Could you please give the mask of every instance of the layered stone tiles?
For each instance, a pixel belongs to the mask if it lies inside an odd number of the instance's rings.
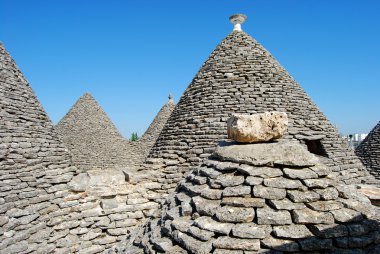
[[[337,130],[328,120],[302,88],[262,45],[243,31],[234,30],[219,44],[202,66],[184,93],[164,127],[147,160],[146,168],[147,172],[153,168],[161,172],[161,177],[156,180],[162,184],[160,192],[170,193],[191,167],[197,165],[212,153],[218,141],[227,138],[227,120],[232,113],[245,114],[261,113],[267,111],[274,111],[287,112],[289,119],[289,129],[285,136],[286,140],[296,140],[303,144],[307,145],[309,150],[320,157],[333,171],[336,178],[347,183],[359,183],[371,178],[359,160],[340,137]]]
[[[367,169],[375,178],[380,179],[380,121],[371,131],[368,135],[356,149],[355,152],[356,154],[361,160],[366,167]]]
[[[107,115],[100,106],[90,94],[86,93],[81,97],[69,111],[60,121],[55,127],[57,132],[67,146],[73,158],[73,163],[84,170],[95,168],[113,168],[119,166],[133,165],[133,161],[131,161],[134,157],[130,148],[129,142],[121,135]]]
[[[267,253],[380,253],[380,228],[377,221],[373,220],[376,216],[376,212],[370,201],[353,187],[337,182],[331,175],[332,171],[298,143],[280,142],[244,145],[228,144],[218,147],[212,157],[205,160],[181,181],[174,193],[169,195],[164,204],[161,218],[150,220],[133,239],[134,246],[129,246],[129,253],[163,253],[216,253],[220,254]]]
[[[131,142],[123,137],[101,107],[89,93],[85,93],[74,105],[55,127],[56,130],[63,141],[69,149],[73,157],[73,163],[83,170],[113,168],[130,168],[142,164],[161,131],[163,126],[170,115],[175,106],[172,98],[163,106],[148,129],[139,141]]]

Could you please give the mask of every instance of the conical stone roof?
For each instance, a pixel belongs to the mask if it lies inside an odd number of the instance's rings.
[[[356,155],[360,158],[363,163],[367,168],[367,169],[375,178],[380,179],[380,121],[371,131],[368,135],[360,144],[356,149],[355,151]]]
[[[28,83],[5,48],[0,43],[0,253],[12,254],[19,253],[119,253],[125,245],[124,241],[131,230],[143,221],[149,214],[158,209],[158,203],[154,202],[155,196],[141,184],[122,169],[90,170],[80,174],[76,167],[72,166],[71,156],[53,128],[52,124]]]
[[[54,250],[58,238],[51,237],[60,235],[60,228],[51,226],[49,219],[60,213],[60,204],[65,190],[69,189],[67,184],[76,172],[76,168],[71,166],[70,155],[53,130],[53,126],[49,118],[36,97],[32,89],[11,57],[2,44],[0,44],[0,186],[0,224],[1,228],[0,239],[0,253],[29,253],[33,252],[48,253]]]
[[[235,30],[228,35],[216,48],[202,66],[184,93],[163,129],[147,160],[148,168],[153,164],[155,168],[159,168],[162,173],[160,180],[163,184],[162,191],[173,189],[184,173],[188,172],[190,167],[198,164],[212,153],[218,141],[226,138],[226,121],[231,113],[251,114],[269,111],[277,111],[286,112],[289,117],[289,130],[285,138],[289,140],[296,140],[309,146],[309,150],[325,158],[324,162],[331,167],[335,173],[335,177],[348,183],[359,182],[368,177],[368,173],[359,160],[340,137],[336,129],[314,103],[302,88],[262,45],[243,31]]]
[[[137,159],[128,141],[124,139],[102,108],[90,94],[86,93],[81,97],[55,127],[56,130],[63,141],[69,149],[73,157],[73,162],[81,168],[85,169],[98,168],[111,168],[117,166],[128,166],[133,165]]]
[[[298,143],[284,141],[279,142],[243,145],[225,144],[217,148],[213,156],[194,169],[178,186],[175,192],[166,199],[161,218],[153,220],[146,224],[140,234],[135,237],[134,242],[145,253],[240,253],[280,253],[287,252],[296,253],[300,252],[327,253],[380,253],[380,229],[377,221],[371,219],[375,214],[375,210],[368,199],[357,192],[355,188],[335,181],[330,174],[331,170],[322,164],[317,158]],[[136,250],[130,247],[131,253],[140,253]]]
[[[143,135],[138,141],[136,144],[137,144],[138,148],[138,152],[135,153],[138,154],[142,157],[141,161],[144,161],[148,155],[152,147],[155,143],[161,132],[164,126],[171,114],[175,107],[175,104],[170,94],[168,102],[162,107],[150,125]]]

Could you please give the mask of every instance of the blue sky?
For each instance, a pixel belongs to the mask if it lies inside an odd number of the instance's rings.
[[[168,93],[172,93],[177,101],[209,54],[232,29],[228,17],[235,13],[244,13],[249,16],[242,29],[262,43],[302,86],[331,121],[343,134],[369,132],[380,119],[380,27],[380,1],[374,0],[214,0],[171,1],[143,0],[138,1],[124,0],[70,0],[60,1],[0,0],[0,39],[14,58],[33,88],[54,123],[58,122],[82,94],[89,91],[101,105],[122,133],[128,137],[136,131],[141,135],[167,100]]]

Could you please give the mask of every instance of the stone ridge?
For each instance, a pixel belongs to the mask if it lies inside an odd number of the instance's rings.
[[[376,179],[380,179],[380,121],[371,131],[368,135],[355,150],[356,155],[360,158],[363,163],[367,168],[367,169]]]
[[[308,143],[317,154],[325,156],[325,163],[332,167],[336,178],[348,183],[354,183],[363,181],[370,177],[360,161],[339,136],[338,132],[300,86],[274,58],[255,40],[244,32],[234,31],[223,40],[212,53],[196,75],[184,93],[164,127],[148,157],[146,165],[147,170],[152,165],[160,170],[162,176],[158,181],[162,182],[161,192],[169,193],[189,170],[191,166],[198,165],[202,160],[210,155],[215,148],[218,141],[227,138],[227,120],[232,113],[245,114],[262,113],[268,111],[275,111],[286,112],[289,118],[288,132],[284,135],[287,140],[297,140],[304,144]]]
[[[86,170],[94,168],[109,168],[130,166],[137,163],[138,158],[134,155],[129,141],[122,136],[102,108],[90,94],[86,93],[81,97],[55,127],[57,132],[72,154],[73,163],[82,169]]]
[[[367,198],[356,191],[355,187],[336,182],[330,177],[331,170],[322,164],[303,166],[309,163],[308,159],[302,162],[303,154],[299,154],[298,160],[292,161],[292,167],[276,165],[264,166],[255,166],[244,163],[235,163],[236,158],[207,159],[190,173],[178,186],[175,193],[169,195],[164,204],[161,218],[150,220],[131,239],[133,245],[127,247],[128,253],[194,253],[198,254],[215,253],[281,253],[285,252],[298,253],[312,252],[317,253],[380,253],[380,226],[374,218],[376,211]],[[279,157],[287,157],[286,152],[280,145],[275,150]],[[264,157],[264,161],[271,160]]]
[[[131,144],[134,148],[134,152],[135,156],[139,156],[138,162],[139,161],[143,162],[149,154],[151,149],[155,143],[163,128],[167,120],[170,116],[175,107],[174,101],[170,98],[166,104],[162,107],[150,125],[141,138],[136,142],[131,142]]]

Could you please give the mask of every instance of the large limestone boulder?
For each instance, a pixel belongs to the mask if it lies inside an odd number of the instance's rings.
[[[232,139],[238,142],[247,143],[253,143],[269,141],[274,139],[278,139],[282,137],[287,129],[288,123],[288,118],[286,113],[282,112],[274,112],[267,112],[260,114],[249,115],[233,114],[231,118],[227,121],[228,131],[228,138]]]

